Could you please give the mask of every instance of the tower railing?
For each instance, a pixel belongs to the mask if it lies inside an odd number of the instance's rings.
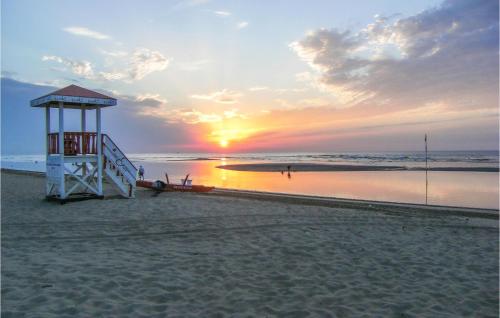
[[[64,156],[71,156],[93,154],[97,154],[97,132],[64,132]],[[48,137],[48,154],[60,154],[59,143],[59,133],[49,133],[47,139]]]

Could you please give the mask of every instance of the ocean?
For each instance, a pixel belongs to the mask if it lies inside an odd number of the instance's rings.
[[[338,153],[243,153],[239,154],[193,153],[128,154],[129,159],[137,166],[142,165],[145,169],[146,179],[164,179],[167,172],[171,182],[178,182],[188,174],[195,184],[201,184],[224,188],[275,192],[345,198],[412,203],[426,203],[436,205],[457,206],[499,209],[499,172],[459,171],[429,171],[426,178],[426,171],[371,171],[297,172],[292,173],[239,171],[221,169],[216,167],[227,165],[253,163],[294,163],[403,166],[411,168],[425,167],[425,152],[387,152],[373,153],[351,152]],[[428,153],[428,167],[437,167],[498,168],[499,156],[497,151],[434,151]],[[45,172],[45,155],[2,155],[1,160],[2,168]]]

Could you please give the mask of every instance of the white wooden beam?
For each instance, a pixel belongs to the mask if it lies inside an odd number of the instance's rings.
[[[102,151],[101,118],[101,107],[97,105],[96,110],[96,119],[97,141],[96,140],[97,147],[97,165],[98,169],[97,173],[98,173],[97,179],[98,194],[101,195],[103,194],[102,184],[103,172]]]
[[[85,104],[82,104],[81,115],[81,128],[82,136],[80,140],[81,140],[81,151],[83,150],[84,144],[84,137],[86,130],[86,113]],[[82,164],[83,167],[82,172],[82,177],[85,177],[86,173],[86,164],[84,161]]]
[[[72,171],[65,167],[64,170],[68,172],[70,176],[74,178],[78,181],[67,193],[67,195],[71,194],[78,186],[83,185],[87,187],[89,189],[96,194],[98,194],[98,190],[94,188],[88,183],[87,184],[86,179],[92,177],[95,172],[95,171],[89,175],[84,179],[81,178]]]
[[[66,197],[65,193],[65,189],[64,166],[64,104],[63,102],[59,102],[59,137],[58,144],[59,148],[60,164],[60,177],[59,192],[60,198],[64,199]]]
[[[50,107],[46,107],[45,112],[45,127],[46,133],[45,137],[46,145],[46,165],[47,165],[49,154],[49,149],[50,145],[49,141],[50,127]],[[51,189],[47,178],[46,183],[46,195],[50,195]]]
[[[49,143],[50,125],[50,107],[46,107],[45,118],[46,137],[46,158],[48,157],[49,153]]]

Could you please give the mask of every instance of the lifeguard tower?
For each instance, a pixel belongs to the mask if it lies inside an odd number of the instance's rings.
[[[31,101],[31,107],[45,107],[46,139],[46,199],[54,199],[63,202],[74,199],[103,198],[103,173],[110,182],[117,187],[122,196],[132,198],[135,194],[137,169],[109,137],[101,132],[101,108],[117,105],[117,100],[107,96],[75,85],[71,85]],[[64,131],[64,110],[80,110],[81,116],[81,131]],[[86,110],[95,110],[96,132],[86,132]],[[50,108],[58,108],[58,132],[51,132]]]

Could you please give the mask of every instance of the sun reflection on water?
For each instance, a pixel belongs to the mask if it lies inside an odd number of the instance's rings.
[[[354,172],[292,172],[289,179],[286,172],[245,172],[220,169],[215,166],[229,165],[235,163],[225,158],[219,160],[199,161],[188,161],[161,163],[143,163],[147,172],[146,177],[150,179],[163,179],[164,172],[168,171],[174,181],[183,177],[189,172],[194,184],[201,184],[227,188],[301,194],[335,197],[415,203],[425,203],[425,171],[388,171]],[[498,208],[498,173],[466,172],[434,172],[429,172],[429,204],[491,208]]]

